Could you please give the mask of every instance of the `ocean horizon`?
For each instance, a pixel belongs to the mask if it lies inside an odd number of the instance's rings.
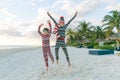
[[[0,57],[4,56],[8,56],[14,53],[17,53],[27,51],[36,49],[41,48],[41,46],[33,45],[0,45]]]
[[[36,45],[0,45],[0,57],[5,56],[12,55],[10,54],[17,53],[27,51],[37,49],[41,49],[43,47]],[[50,46],[53,47],[55,46]]]
[[[20,48],[25,48],[34,47],[38,47],[38,45],[0,45],[0,49],[7,49]],[[39,47],[41,47],[40,45]]]

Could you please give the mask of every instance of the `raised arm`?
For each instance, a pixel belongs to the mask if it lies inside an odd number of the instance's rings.
[[[55,19],[49,14],[51,13],[47,12],[48,16],[52,19],[56,26],[57,25],[59,24],[55,21]]]
[[[77,11],[72,18],[68,21],[67,25],[69,25],[73,19],[77,16]]]
[[[48,19],[48,24],[50,28],[49,30],[51,34],[52,31],[52,27],[50,21]]]
[[[42,34],[40,30],[41,26],[43,26],[43,24],[40,24],[38,28],[38,32],[42,37]]]
[[[55,26],[54,29],[53,33],[56,34],[58,31],[58,26]]]

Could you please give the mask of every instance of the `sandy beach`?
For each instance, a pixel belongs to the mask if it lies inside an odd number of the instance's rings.
[[[2,55],[0,55],[0,80],[119,80],[120,74],[119,75],[120,70],[120,66],[119,61],[120,63],[120,57],[113,54],[107,55],[89,55],[88,51],[90,50],[86,48],[81,48],[67,47],[69,53],[71,64],[72,64],[71,67],[69,67],[67,66],[67,62],[63,52],[61,48],[60,47],[59,54],[60,58],[58,66],[55,61],[54,65],[53,63],[52,65],[50,59],[49,60],[49,69],[47,73],[45,70],[45,66],[43,57],[42,48],[40,47],[37,47],[35,48],[12,49],[7,49],[3,51],[1,49],[2,54],[4,54],[4,56]],[[54,47],[51,47],[51,50],[54,57],[55,57],[54,52]],[[117,51],[114,52],[117,53]],[[9,50],[8,52],[6,51]],[[5,51],[5,55],[4,53]],[[16,51],[13,51],[14,50]]]

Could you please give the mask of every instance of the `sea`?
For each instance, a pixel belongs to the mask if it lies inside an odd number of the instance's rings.
[[[20,48],[24,48],[35,47],[35,45],[0,45],[0,49],[7,49]]]

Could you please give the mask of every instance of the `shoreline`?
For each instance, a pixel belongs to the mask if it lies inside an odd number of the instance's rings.
[[[0,57],[5,56],[16,53],[21,52],[32,50],[40,48],[42,46],[33,46],[35,47],[28,46],[30,47],[26,47],[16,48],[5,48],[7,49],[3,48],[5,49],[0,49]]]

